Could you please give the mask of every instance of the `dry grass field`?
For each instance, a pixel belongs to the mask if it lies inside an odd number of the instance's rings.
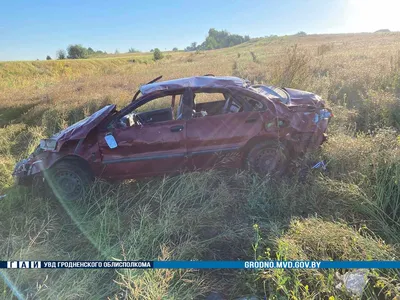
[[[315,260],[399,260],[400,216],[400,33],[360,34],[292,36],[261,38],[230,48],[200,52],[165,52],[163,60],[153,61],[151,53],[122,54],[83,60],[0,62],[0,194],[7,194],[0,202],[0,260],[111,260],[115,259],[206,260],[296,259]],[[50,135],[90,114],[107,103],[117,103],[119,108],[127,104],[140,85],[160,75],[165,79],[207,74],[239,76],[250,80],[313,91],[327,100],[335,115],[329,129],[330,139],[319,152],[311,154],[308,161],[326,160],[328,166],[327,171],[311,170],[304,181],[295,174],[277,180],[244,172],[229,173],[213,171],[111,185],[103,182],[96,183],[88,199],[80,203],[62,203],[35,195],[30,189],[14,187],[11,175],[15,162],[29,154],[43,137]],[[248,295],[271,299],[354,299],[346,290],[335,287],[339,282],[336,272],[342,274],[348,270],[269,270],[264,272],[215,270],[211,271],[189,270],[62,270],[1,271],[1,299],[204,299],[212,292],[218,292],[228,300]],[[400,272],[396,270],[369,270],[369,280],[362,299],[393,299],[400,291]]]

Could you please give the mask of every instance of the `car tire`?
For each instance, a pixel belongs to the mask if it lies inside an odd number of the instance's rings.
[[[274,142],[264,142],[256,145],[248,152],[247,159],[247,166],[249,170],[259,173],[261,175],[282,175],[286,171],[288,164],[287,153],[286,148],[282,144]]]
[[[68,161],[61,161],[53,166],[46,172],[45,176],[47,185],[51,191],[51,192],[59,201],[73,202],[85,197],[86,194],[90,185],[93,181],[93,177],[91,175],[89,171],[79,165],[78,162]]]

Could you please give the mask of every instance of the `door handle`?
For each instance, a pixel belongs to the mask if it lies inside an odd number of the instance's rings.
[[[257,118],[248,118],[250,119],[246,119],[245,122],[246,123],[253,123],[257,121]]]
[[[183,130],[184,128],[184,126],[182,125],[176,125],[178,126],[174,126],[170,127],[170,131],[173,132],[179,132]]]

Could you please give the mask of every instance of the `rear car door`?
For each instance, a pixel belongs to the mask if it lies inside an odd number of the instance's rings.
[[[239,111],[243,108],[238,108],[239,112],[231,111],[229,110],[224,113],[195,118],[187,121],[186,137],[188,153],[191,167],[195,169],[205,169],[215,167],[241,167],[243,156],[241,150],[252,137],[256,136],[261,132],[263,124],[262,118],[259,112],[255,111]]]

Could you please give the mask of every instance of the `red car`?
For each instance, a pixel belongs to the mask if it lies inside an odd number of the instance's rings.
[[[42,141],[34,153],[16,165],[13,174],[19,184],[32,184],[32,182],[46,182],[57,196],[67,200],[74,200],[83,196],[86,188],[95,177],[111,180],[115,180],[154,176],[192,170],[202,170],[212,168],[242,168],[246,167],[261,173],[278,173],[283,171],[289,160],[319,146],[325,139],[325,133],[331,114],[320,97],[311,93],[293,89],[259,85],[251,85],[243,79],[232,77],[201,76],[156,82],[160,77],[141,87],[129,105],[118,112],[115,105],[106,106],[87,118]]]

